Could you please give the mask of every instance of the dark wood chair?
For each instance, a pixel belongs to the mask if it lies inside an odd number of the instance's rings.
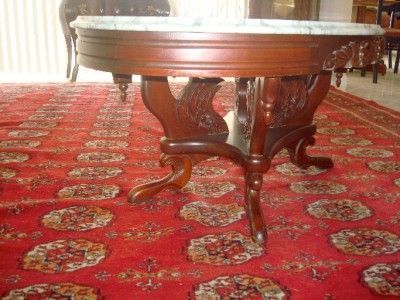
[[[79,68],[76,58],[77,54],[76,45],[77,36],[74,28],[68,25],[80,15],[130,16],[169,16],[170,10],[170,6],[168,0],[62,0],[59,11],[59,15],[67,49],[68,56],[66,76],[74,83],[77,79]],[[128,84],[132,82],[132,75],[124,74],[117,74],[113,73],[113,81],[118,84],[121,92],[121,99],[125,100],[127,96],[127,92]],[[74,60],[74,68],[71,67]]]
[[[384,28],[385,32],[386,44],[386,49],[388,52],[388,64],[390,69],[392,66],[392,52],[397,51],[396,59],[394,66],[394,73],[398,73],[400,56],[400,28],[395,28],[397,19],[400,15],[400,2],[393,3],[389,4],[384,4],[384,0],[378,0],[378,4],[376,20],[376,24],[382,24],[382,15],[387,13],[390,17],[390,22],[388,28]],[[375,64],[373,67],[373,82],[377,83],[379,64]]]

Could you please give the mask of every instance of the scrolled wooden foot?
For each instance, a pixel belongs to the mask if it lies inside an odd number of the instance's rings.
[[[303,169],[305,169],[311,166],[316,166],[323,169],[333,168],[333,162],[330,158],[324,157],[315,157],[309,156],[306,152],[306,147],[310,145],[314,145],[315,141],[314,137],[304,137],[298,141],[286,147],[288,149],[292,163]]]
[[[127,98],[127,90],[129,86],[128,83],[119,83],[120,97],[123,102],[125,102]]]
[[[128,74],[124,74],[112,73],[114,83],[119,85],[118,86],[120,91],[120,99],[124,102],[126,101],[127,97],[127,90],[129,86],[129,85],[127,84],[132,83],[132,75]]]
[[[343,72],[337,72],[336,75],[336,86],[339,88],[341,85],[343,74]]]
[[[250,172],[246,174],[246,189],[245,194],[247,206],[247,212],[250,223],[251,234],[254,241],[260,244],[265,243],[267,239],[267,232],[265,224],[263,215],[260,204],[260,191],[262,186],[263,178],[263,173],[258,173]]]
[[[180,189],[184,187],[190,179],[193,165],[192,159],[186,155],[170,155],[162,154],[160,160],[160,164],[164,167],[168,165],[172,166],[172,172],[163,178],[162,179],[145,184],[136,187],[131,190],[128,195],[128,201],[133,204],[141,203],[152,198],[156,194],[167,188],[171,188]]]

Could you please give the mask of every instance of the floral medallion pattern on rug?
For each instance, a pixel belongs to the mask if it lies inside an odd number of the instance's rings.
[[[57,196],[62,199],[69,198],[80,198],[90,200],[102,200],[106,199],[115,198],[119,194],[120,190],[119,186],[111,185],[105,185],[83,184],[76,185],[62,188],[61,190],[57,192]]]
[[[23,162],[29,160],[29,155],[24,153],[12,152],[1,152],[0,155],[0,163],[18,163]]]
[[[88,148],[112,149],[116,149],[125,148],[129,146],[129,143],[124,141],[119,141],[99,140],[94,140],[86,143],[85,146]]]
[[[194,220],[206,226],[226,226],[241,219],[245,214],[244,208],[235,203],[226,205],[222,204],[214,204],[214,205],[199,201],[187,204],[182,207],[180,211],[180,216],[187,220]]]
[[[285,175],[293,176],[312,175],[318,175],[328,171],[325,169],[321,169],[317,167],[313,166],[311,166],[306,169],[301,169],[295,166],[294,164],[290,163],[283,163],[285,164],[277,165],[275,169],[279,172]]]
[[[201,177],[212,178],[224,175],[226,172],[226,170],[222,168],[217,167],[203,166],[195,166],[192,173],[193,176]]]
[[[360,202],[348,199],[341,199],[335,200],[323,199],[309,204],[306,209],[309,214],[317,218],[326,219],[331,219],[343,221],[355,221],[363,219],[371,216],[372,214],[371,210]]]
[[[344,146],[368,146],[373,144],[372,141],[369,140],[365,138],[355,137],[338,137],[336,138],[331,138],[330,141],[334,144]]]
[[[321,128],[317,129],[318,133],[328,135],[351,135],[355,134],[355,131],[353,129],[337,127],[338,128],[333,128],[328,127],[324,128]]]
[[[199,238],[190,240],[190,243],[187,250],[189,259],[194,262],[198,263],[200,262],[215,265],[232,265],[241,264],[255,257],[258,257],[264,254],[264,249],[250,238],[237,232],[227,232],[217,235],[209,235]]]
[[[68,171],[68,176],[77,178],[90,179],[106,179],[110,178],[115,177],[123,173],[123,170],[117,167],[85,167],[81,168],[78,168],[74,169],[69,172]]]
[[[400,250],[400,238],[396,235],[390,232],[364,228],[359,228],[355,229],[345,229],[331,235],[330,237],[333,244],[337,249],[349,254],[370,256],[394,254]]]
[[[9,168],[3,167],[0,166],[0,178],[6,179],[11,178],[17,175],[17,171],[13,169]]]
[[[120,153],[100,152],[91,152],[89,153],[83,153],[78,155],[76,159],[79,161],[86,162],[101,162],[105,163],[116,162],[122,161],[127,159],[125,155]]]
[[[271,299],[282,300],[289,299],[289,296],[283,287],[282,289],[279,284],[272,280],[267,278],[263,278],[252,276],[245,274],[240,275],[224,276],[218,277],[208,282],[200,284],[196,289],[194,295],[194,299],[198,300],[209,299]]]
[[[58,240],[48,243],[35,246],[34,249],[25,254],[23,258],[22,265],[23,269],[28,270],[35,270],[44,273],[52,274],[57,273],[72,272],[82,268],[85,268],[96,265],[102,261],[106,256],[107,251],[104,244],[91,242],[86,240],[81,239],[79,240]]]
[[[55,284],[38,284],[29,286],[25,288],[17,289],[12,290],[1,299],[5,300],[26,299],[65,299],[88,300],[93,300],[100,299],[101,296],[96,289],[89,287],[75,284],[71,283],[59,283]]]
[[[295,182],[290,185],[291,190],[297,193],[316,194],[339,194],[344,192],[348,189],[345,185],[334,182],[328,181],[316,180],[314,181],[309,181]]]
[[[399,178],[395,180],[394,179],[395,186],[396,184],[399,188],[400,186],[400,178]]]
[[[129,132],[128,131],[114,130],[96,130],[90,132],[90,135],[96,137],[117,138],[120,137],[125,137],[129,136]]]
[[[361,148],[352,148],[345,151],[349,154],[356,157],[362,157],[381,158],[385,158],[393,156],[393,153],[390,151],[382,149]]]
[[[126,121],[105,121],[103,122],[97,122],[93,124],[93,127],[96,128],[126,128],[130,127],[131,123]]]
[[[400,262],[396,263],[384,264],[382,263],[373,265],[362,271],[362,279],[365,284],[375,293],[379,295],[386,296],[396,296],[400,297]]]
[[[373,170],[385,173],[400,173],[400,161],[373,161],[369,163],[368,162],[368,167]]]
[[[237,188],[236,187],[233,183],[229,182],[205,182],[199,183],[189,182],[181,191],[193,193],[199,196],[207,198],[211,197],[212,198],[217,198],[222,196],[235,190]]]
[[[0,299],[135,299],[142,300],[291,299],[296,300],[399,299],[400,290],[400,113],[379,106],[369,101],[349,95],[332,88],[313,118],[317,128],[315,145],[307,148],[309,156],[331,156],[335,167],[326,170],[312,166],[304,170],[290,163],[289,152],[285,148],[274,156],[269,171],[262,178],[261,201],[268,235],[266,244],[255,243],[251,238],[244,196],[245,187],[242,169],[227,158],[211,157],[195,165],[189,183],[181,190],[166,190],[143,202],[132,204],[126,200],[131,187],[163,178],[170,170],[170,166],[160,167],[160,140],[163,131],[157,119],[144,107],[137,84],[129,85],[128,100],[121,102],[116,84],[1,84],[0,93]],[[228,82],[222,84],[213,105],[222,115],[233,109],[235,86]],[[182,84],[172,84],[171,89],[176,94],[182,90]]]
[[[25,140],[27,141],[21,140],[8,140],[4,141],[1,141],[0,144],[0,148],[33,148],[37,147],[42,143],[39,141],[33,141]]]
[[[50,133],[49,131],[39,130],[12,130],[14,131],[10,131],[8,135],[10,137],[17,137],[21,138],[32,137],[37,137],[46,136]]]
[[[84,231],[91,230],[97,228],[106,226],[114,217],[113,213],[109,210],[100,207],[94,206],[72,206],[74,207],[63,208],[65,209],[55,210],[50,212],[43,217],[41,221],[43,226],[57,230],[64,231]]]

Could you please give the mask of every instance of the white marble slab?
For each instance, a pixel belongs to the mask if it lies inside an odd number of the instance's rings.
[[[320,35],[382,35],[384,32],[381,27],[376,25],[335,22],[302,21],[286,20],[254,19],[223,19],[201,18],[165,17],[142,17],[120,16],[79,16],[77,20],[71,23],[74,28],[108,30],[135,31],[177,32],[223,33],[240,33],[263,34],[297,34]]]

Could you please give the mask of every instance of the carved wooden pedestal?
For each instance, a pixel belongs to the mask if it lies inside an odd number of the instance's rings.
[[[79,63],[88,67],[120,74],[142,74],[142,97],[146,106],[158,119],[163,127],[165,136],[161,140],[161,166],[171,166],[172,170],[165,178],[133,188],[129,193],[129,202],[135,203],[150,199],[157,193],[167,188],[183,188],[189,180],[194,165],[211,156],[224,156],[243,167],[245,182],[245,199],[253,239],[259,242],[265,242],[267,234],[263,215],[260,205],[260,193],[264,175],[270,167],[272,159],[277,152],[284,148],[288,149],[291,161],[303,169],[313,164],[322,168],[330,168],[334,165],[329,158],[307,156],[306,148],[314,143],[316,128],[312,123],[314,112],[329,90],[332,70],[354,67],[362,67],[381,59],[384,42],[378,31],[371,35],[355,25],[355,32],[360,29],[361,35],[265,34],[192,32],[176,32],[128,30],[126,22],[120,30],[96,29],[97,23],[86,23],[77,23]],[[237,78],[236,108],[225,116],[221,116],[213,110],[212,102],[222,80],[220,76]],[[169,88],[167,76],[185,76],[192,79],[175,99]],[[105,18],[101,26],[109,26]]]
[[[327,93],[330,83],[331,72],[323,72],[316,76],[302,76],[275,78],[243,78],[237,80],[237,92],[236,109],[223,118],[213,110],[212,101],[222,79],[218,78],[198,79],[192,78],[176,100],[172,95],[166,77],[142,77],[142,95],[145,106],[160,120],[166,136],[161,140],[162,157],[161,166],[171,165],[173,171],[161,180],[136,187],[129,192],[129,202],[136,203],[147,200],[165,188],[183,188],[189,180],[193,165],[211,156],[223,156],[231,159],[242,166],[245,174],[245,199],[253,238],[259,242],[264,242],[266,238],[264,218],[260,205],[260,192],[263,180],[263,174],[268,171],[273,156],[283,148],[287,148],[293,163],[303,168],[314,165],[324,168],[334,167],[331,159],[310,157],[306,153],[306,147],[314,142],[315,126],[311,124],[314,112]]]

